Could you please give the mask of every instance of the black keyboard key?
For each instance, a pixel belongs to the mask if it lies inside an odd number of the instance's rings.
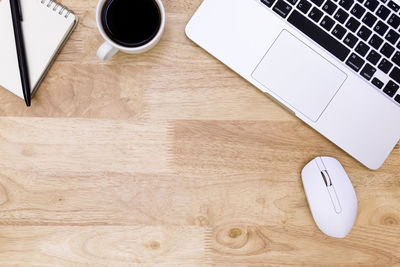
[[[260,1],[268,7],[271,7],[275,1],[276,0],[262,0]]]
[[[376,65],[380,59],[381,57],[381,55],[377,52],[374,50],[370,50],[372,51],[368,54],[367,59],[371,64]]]
[[[388,22],[389,25],[396,29],[399,27],[400,23],[400,17],[394,14],[392,14],[389,18],[387,22]]]
[[[383,85],[384,85],[383,82],[376,78],[373,78],[372,83],[372,84],[376,86],[377,88],[382,89]]]
[[[366,55],[369,50],[370,49],[368,45],[361,41],[360,41],[358,45],[356,46],[355,51],[360,55],[363,57]]]
[[[370,80],[371,80],[376,71],[376,69],[374,67],[367,63],[362,70],[361,73],[362,76],[369,81]]]
[[[318,22],[321,18],[323,16],[323,12],[318,9],[314,7],[310,12],[308,16],[314,21],[318,23]]]
[[[348,33],[344,39],[343,42],[351,48],[353,48],[357,42],[358,40],[358,38],[352,34],[350,33]]]
[[[361,23],[352,17],[347,21],[346,25],[345,23],[346,28],[347,28],[353,32],[357,32],[356,31],[360,25]]]
[[[295,5],[296,4],[298,0],[287,0],[290,4]]]
[[[395,82],[400,83],[400,69],[396,67],[394,67],[389,76],[395,81]]]
[[[389,8],[396,12],[398,12],[400,10],[400,6],[393,1],[389,1],[389,3],[387,5]]]
[[[372,33],[372,31],[367,28],[368,27],[362,26],[358,32],[357,35],[362,39],[366,42]]]
[[[278,0],[276,4],[274,5],[273,10],[279,15],[284,18],[288,17],[287,16],[290,12],[292,8],[291,6],[284,1],[282,0]]]
[[[322,7],[322,10],[329,14],[330,15],[332,15],[337,8],[337,5],[332,2],[328,0],[329,1],[326,1]]]
[[[369,43],[373,48],[378,49],[380,49],[378,48],[382,45],[383,41],[384,40],[377,35],[375,33],[369,41]]]
[[[339,3],[339,5],[343,7],[345,10],[349,10],[352,5],[353,5],[354,1],[355,0],[340,0]]]
[[[398,50],[393,57],[392,60],[397,66],[400,66],[400,53]]]
[[[380,3],[376,0],[367,0],[364,5],[367,8],[372,12],[374,12],[378,6],[379,4]]]
[[[372,27],[377,20],[377,16],[376,18],[372,13],[368,12],[364,17],[362,20],[363,23],[370,27]]]
[[[399,103],[400,105],[400,94],[395,97],[395,101]]]
[[[380,35],[383,36],[388,29],[389,27],[381,21],[377,21],[379,22],[375,25],[374,30],[376,32]]]
[[[334,16],[335,19],[339,22],[343,24],[349,16],[349,14],[347,12],[340,8],[336,13]]]
[[[358,72],[361,68],[365,62],[363,59],[354,53],[352,53],[346,62],[346,64],[350,67],[355,71]]]
[[[400,41],[397,45],[397,48],[400,49]]]
[[[327,16],[325,16],[322,20],[320,24],[322,27],[328,31],[330,31],[335,23],[334,20]]]
[[[399,86],[392,81],[389,81],[386,85],[383,91],[384,92],[389,96],[392,97],[395,95],[399,88]]]
[[[324,0],[311,0],[315,5],[319,6],[319,7],[323,4]]]
[[[365,12],[366,10],[362,6],[357,3],[358,4],[355,4],[353,8],[352,8],[350,12],[357,18],[360,19]]]
[[[393,53],[395,50],[395,48],[387,43],[385,43],[382,47],[380,51],[382,54],[388,58],[390,58]]]
[[[383,71],[383,72],[387,74],[392,67],[394,65],[386,59],[384,57],[379,64],[378,67],[378,68]]]
[[[312,5],[311,3],[306,0],[301,0],[297,6],[298,9],[305,14],[308,12]]]
[[[378,9],[376,13],[378,17],[379,17],[383,20],[387,20],[386,19],[390,13],[390,10],[383,5],[381,5]]]
[[[295,9],[288,18],[288,22],[324,48],[334,56],[338,58],[339,60],[344,61],[350,52],[351,51],[347,48],[328,33],[327,33],[312,22],[299,12]]]
[[[387,40],[394,45],[397,41],[399,39],[400,35],[393,30],[391,28],[385,37],[386,41]]]
[[[346,31],[341,25],[337,24],[333,30],[332,33],[334,36],[340,40],[342,39],[346,32]]]

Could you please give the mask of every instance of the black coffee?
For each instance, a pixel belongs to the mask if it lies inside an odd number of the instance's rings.
[[[102,25],[107,35],[116,43],[126,47],[136,47],[141,46],[151,41],[155,36],[159,30],[161,23],[161,14],[157,4],[156,4],[155,0],[109,0],[104,5],[102,12]]]

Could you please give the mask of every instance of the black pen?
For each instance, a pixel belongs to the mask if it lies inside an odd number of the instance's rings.
[[[20,2],[20,0],[10,0],[11,12],[13,23],[14,33],[17,53],[21,80],[23,91],[24,96],[26,104],[29,107],[31,104],[31,89],[29,79],[29,75],[26,57],[25,49],[21,24],[22,19],[22,12]]]

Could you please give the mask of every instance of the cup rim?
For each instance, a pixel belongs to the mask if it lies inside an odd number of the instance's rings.
[[[97,26],[103,38],[114,47],[120,50],[125,51],[131,52],[140,51],[144,51],[152,47],[160,38],[163,33],[165,25],[165,10],[161,0],[154,0],[157,4],[159,8],[161,16],[161,24],[157,33],[153,38],[152,40],[141,46],[135,47],[129,47],[123,46],[115,42],[105,33],[101,20],[101,15],[104,5],[107,0],[100,0],[97,6],[96,13],[96,18]]]

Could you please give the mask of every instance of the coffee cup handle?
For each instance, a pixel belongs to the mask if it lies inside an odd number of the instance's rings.
[[[107,60],[114,56],[118,51],[118,49],[114,47],[107,42],[104,42],[99,48],[97,52],[97,55],[99,59],[103,60]]]

